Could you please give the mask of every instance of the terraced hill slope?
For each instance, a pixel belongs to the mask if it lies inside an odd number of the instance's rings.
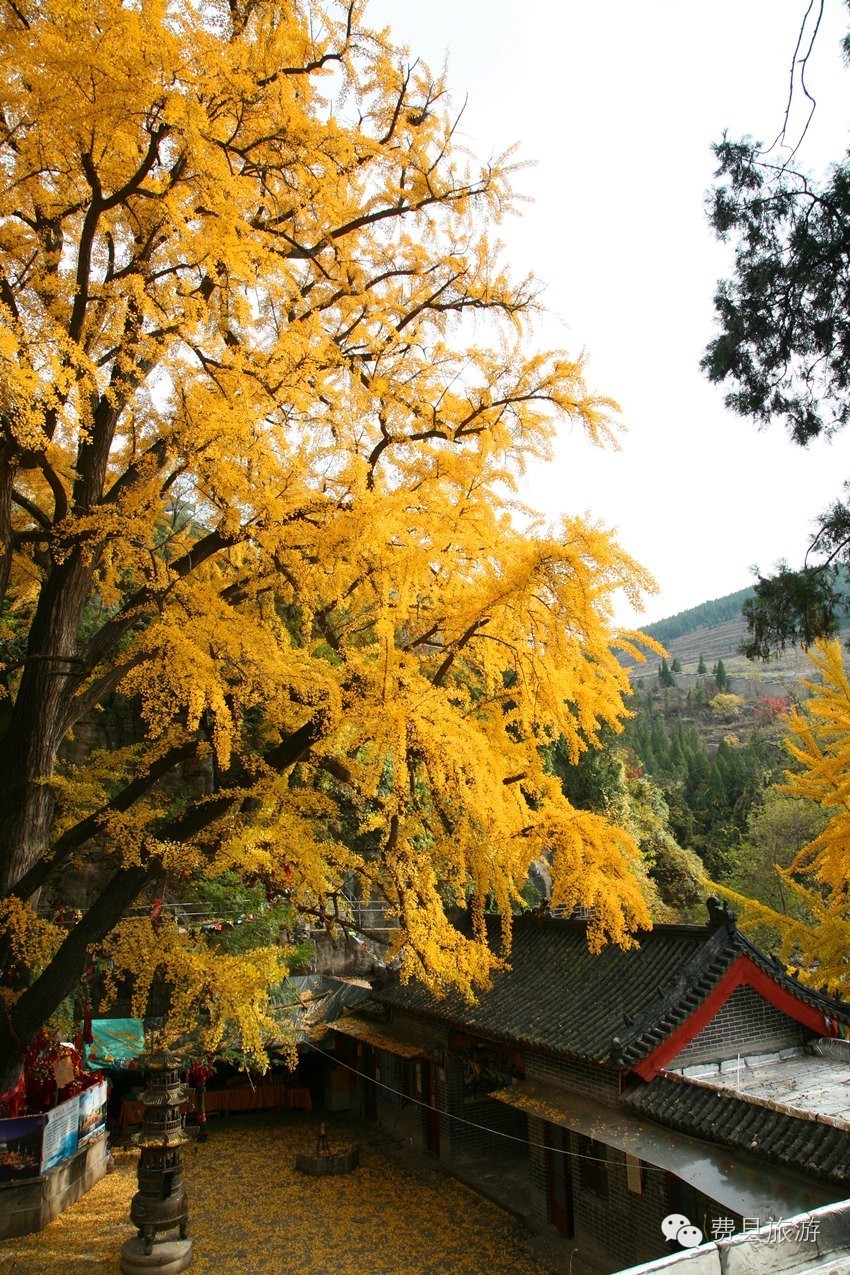
[[[710,675],[716,663],[722,660],[732,684],[730,690],[749,698],[778,695],[799,698],[802,691],[801,680],[809,676],[811,667],[803,650],[790,648],[766,663],[749,661],[738,651],[746,634],[745,622],[739,606],[734,617],[712,625],[699,624],[675,637],[664,638],[663,634],[666,621],[646,627],[646,632],[664,642],[668,655],[668,665],[677,658],[682,666],[682,674],[675,674],[677,685],[686,690],[698,682],[697,668],[702,655]],[[631,665],[633,684],[656,682],[661,663],[661,658],[649,652],[644,665]],[[850,627],[841,630],[841,641],[846,643],[850,635]],[[749,591],[742,591],[740,595],[730,595],[730,599],[740,596],[742,601]]]

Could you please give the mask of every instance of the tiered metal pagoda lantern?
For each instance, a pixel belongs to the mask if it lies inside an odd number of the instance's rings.
[[[175,1275],[190,1265],[192,1242],[188,1237],[188,1198],[183,1182],[182,1147],[188,1139],[184,1131],[181,1105],[188,1095],[179,1078],[179,1059],[163,1049],[149,1056],[146,1063],[147,1083],[140,1100],[144,1106],[142,1129],[134,1138],[141,1151],[138,1169],[138,1190],[131,1203],[130,1218],[137,1228],[138,1236],[122,1245],[121,1268],[124,1275],[136,1275],[154,1269],[162,1275]],[[179,1239],[172,1234],[177,1229]]]

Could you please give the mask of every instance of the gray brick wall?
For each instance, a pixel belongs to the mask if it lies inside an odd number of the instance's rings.
[[[392,1022],[409,1039],[420,1044],[431,1053],[436,1047],[443,1050],[443,1064],[433,1066],[431,1074],[433,1083],[432,1104],[442,1113],[440,1121],[440,1160],[448,1164],[504,1154],[507,1143],[512,1155],[525,1154],[527,1150],[527,1120],[524,1113],[490,1098],[470,1103],[464,1101],[462,1064],[448,1053],[449,1029],[394,1009]],[[421,1149],[426,1146],[425,1111],[416,1104],[403,1099],[394,1103],[378,1089],[378,1123]],[[392,1069],[392,1062],[385,1059],[384,1069]]]
[[[661,1230],[661,1222],[671,1211],[671,1176],[665,1171],[644,1163],[641,1195],[629,1191],[625,1153],[609,1147],[606,1151],[608,1166],[608,1199],[601,1199],[581,1184],[579,1135],[570,1132],[569,1143],[575,1244],[579,1254],[584,1253],[600,1267],[611,1271],[666,1255],[672,1250]],[[544,1054],[530,1052],[527,1058],[527,1077],[610,1102],[616,1097],[619,1087],[618,1077],[592,1065],[551,1058]],[[529,1117],[529,1221],[538,1226],[549,1224],[545,1121]],[[693,1222],[709,1233],[711,1219],[732,1215],[700,1193],[693,1193]],[[734,1218],[740,1230],[740,1219]]]
[[[529,1051],[526,1058],[526,1078],[553,1084],[572,1091],[609,1101],[619,1093],[619,1083],[617,1075],[603,1068],[586,1063],[555,1058],[543,1053]]]
[[[420,1043],[425,1050],[430,1050],[436,1046],[446,1049],[448,1042],[448,1028],[439,1023],[428,1021],[408,1013],[395,1007],[391,1012],[391,1021],[403,1035],[416,1043]]]
[[[423,1118],[422,1108],[406,1099],[402,1099],[395,1103],[389,1101],[384,1097],[379,1097],[377,1101],[378,1122],[381,1126],[400,1139],[420,1148],[424,1145]]]
[[[440,1159],[450,1164],[521,1151],[528,1138],[529,1123],[525,1113],[495,1100],[484,1097],[474,1102],[464,1102],[462,1065],[448,1050],[448,1030],[395,1009],[392,1022],[411,1040],[419,1041],[429,1050],[438,1045],[444,1049],[445,1065],[432,1070],[437,1084],[433,1102],[442,1113],[440,1135]],[[601,1067],[558,1059],[542,1053],[529,1052],[526,1056],[526,1076],[606,1101],[616,1096],[619,1086],[617,1077]],[[411,1104],[393,1103],[381,1097],[379,1090],[378,1119],[382,1125],[419,1146],[424,1146],[424,1121],[422,1111]]]
[[[547,1202],[548,1189],[545,1144],[545,1121],[536,1117],[529,1117],[528,1122],[529,1154],[529,1218],[538,1225],[549,1222]]]
[[[578,1160],[574,1161],[573,1184],[573,1204],[576,1248],[603,1269],[613,1271],[680,1251],[678,1247],[668,1243],[661,1230],[661,1222],[674,1209],[675,1187],[670,1174],[646,1163],[642,1169],[642,1192],[639,1196],[628,1189],[625,1153],[608,1147],[608,1199],[600,1199],[582,1186]],[[742,1219],[698,1192],[686,1189],[688,1219],[702,1229],[706,1238],[711,1238],[711,1221],[716,1218],[731,1217],[737,1231],[741,1229]],[[579,1138],[573,1133],[570,1138],[572,1152],[579,1155]]]
[[[462,1177],[464,1163],[518,1153],[524,1145],[528,1158],[528,1221],[544,1230],[552,1225],[548,1210],[548,1180],[546,1123],[490,1098],[464,1103],[462,1063],[448,1052],[448,1031],[396,1010],[393,1021],[410,1039],[419,1040],[428,1050],[439,1044],[444,1050],[444,1066],[434,1066],[435,1104],[442,1113],[440,1158],[456,1167]],[[626,1154],[608,1146],[608,1198],[600,1198],[582,1181],[579,1136],[570,1131],[568,1140],[575,1248],[603,1270],[611,1271],[666,1255],[671,1250],[661,1230],[661,1222],[673,1209],[670,1175],[652,1165],[643,1165],[640,1195],[628,1190]],[[767,1041],[789,1043],[789,1026],[799,1040],[799,1027],[747,989],[738,989],[718,1017],[723,1019],[718,1030],[713,1022],[691,1046],[713,1048],[734,1037],[736,1051],[744,1035],[760,1050]],[[540,1052],[526,1052],[526,1077],[612,1103],[620,1088],[617,1075],[590,1064],[555,1058]],[[421,1147],[426,1143],[423,1109],[410,1102],[391,1103],[382,1098],[377,1105],[380,1124]],[[685,1191],[692,1222],[701,1227],[710,1239],[710,1219],[730,1214],[698,1193]],[[510,1142],[500,1135],[511,1134]]]
[[[750,987],[738,987],[732,994],[714,1018],[668,1066],[675,1068],[684,1067],[696,1062],[717,1062],[733,1058],[739,1053],[746,1054],[765,1052],[801,1045],[813,1035],[808,1029],[779,1011]]]
[[[373,1055],[381,1072],[380,1081],[402,1089],[405,1078],[411,1092],[392,1100],[386,1090],[379,1085],[374,1090],[378,1123],[399,1138],[421,1149],[427,1146],[425,1101],[427,1094],[426,1068],[429,1072],[432,1087],[431,1104],[443,1113],[447,1112],[446,1070],[436,1059],[406,1060],[363,1043],[357,1043],[354,1064],[357,1071],[368,1071],[366,1054]],[[414,1043],[421,1043],[425,1053],[430,1054],[436,1048],[447,1049],[448,1029],[397,1012],[393,1020],[404,1035]],[[352,1111],[361,1116],[365,1114],[367,1103],[367,1090],[371,1088],[369,1080],[352,1078]],[[444,1114],[440,1118],[440,1157],[449,1159],[450,1154],[449,1118]],[[416,1086],[416,1066],[420,1069],[421,1089]],[[402,1070],[406,1065],[406,1078]]]
[[[586,1255],[600,1269],[613,1271],[632,1264],[665,1255],[668,1251],[661,1229],[661,1221],[669,1213],[667,1175],[649,1166],[643,1166],[641,1195],[634,1194],[628,1191],[625,1154],[606,1147],[608,1174],[608,1199],[600,1198],[582,1185],[580,1141],[577,1134],[569,1133],[567,1143],[574,1229],[573,1241],[579,1256]],[[530,1222],[541,1227],[551,1222],[548,1209],[548,1171],[546,1151],[546,1122],[536,1118],[529,1120]]]
[[[448,1051],[449,1029],[437,1023],[421,1019],[396,1007],[393,1011],[392,1022],[405,1036],[431,1051],[436,1045],[443,1050],[444,1065],[433,1069],[437,1079],[435,1104],[442,1113],[440,1133],[440,1160],[449,1164],[503,1154],[509,1141],[511,1154],[522,1153],[527,1145],[527,1120],[524,1113],[489,1098],[470,1103],[464,1102],[462,1064]],[[413,1129],[411,1121],[380,1105],[378,1115],[380,1123],[399,1131],[401,1136],[414,1137],[414,1145],[424,1145],[424,1123],[419,1131]]]
[[[607,1147],[608,1173],[608,1199],[601,1199],[582,1186],[578,1158],[574,1160],[573,1185],[573,1202],[576,1243],[579,1251],[596,1258],[609,1271],[664,1255],[668,1252],[660,1223],[668,1212],[667,1175],[650,1166],[644,1165],[642,1173],[642,1193],[638,1195],[628,1191],[625,1153]],[[576,1157],[581,1153],[577,1134],[570,1134],[570,1149]]]
[[[448,1116],[449,1106],[447,1071],[445,1062],[448,1052],[449,1029],[444,1025],[411,1015],[395,1007],[392,1011],[392,1022],[407,1038],[422,1045],[423,1049],[430,1053],[441,1050],[443,1062],[432,1067],[431,1074],[433,1089],[430,1102],[440,1111],[440,1148],[439,1153],[441,1161],[451,1164],[452,1154],[452,1122]],[[407,1137],[414,1137],[414,1145],[421,1147],[426,1146],[425,1113],[420,1110],[420,1122],[415,1130],[406,1128]],[[382,1113],[379,1109],[379,1120],[383,1123]]]
[[[524,1113],[490,1098],[485,1098],[472,1102],[464,1102],[463,1067],[455,1057],[449,1057],[446,1069],[447,1110],[450,1114],[447,1124],[451,1149],[451,1161],[455,1163],[504,1154],[508,1144],[512,1155],[520,1152],[527,1143],[528,1123]]]

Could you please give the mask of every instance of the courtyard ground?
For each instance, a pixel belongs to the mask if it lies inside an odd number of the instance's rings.
[[[546,1275],[553,1268],[533,1257],[530,1234],[505,1212],[438,1170],[387,1154],[378,1143],[364,1142],[359,1170],[345,1177],[308,1178],[293,1169],[296,1151],[314,1151],[318,1126],[315,1119],[271,1115],[238,1117],[212,1124],[208,1142],[186,1144],[184,1160],[194,1242],[193,1275]],[[136,1152],[116,1150],[114,1171],[40,1234],[0,1242],[1,1275],[119,1275],[119,1246],[135,1233],[129,1221],[129,1203],[136,1189]],[[331,1142],[343,1132],[331,1126]]]

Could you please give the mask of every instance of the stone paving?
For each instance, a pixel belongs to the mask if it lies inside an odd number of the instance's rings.
[[[295,1153],[315,1148],[318,1124],[315,1118],[267,1114],[212,1123],[209,1141],[186,1145],[185,1165],[194,1243],[193,1275],[548,1275],[553,1269],[568,1270],[563,1258],[555,1268],[535,1255],[530,1233],[507,1213],[445,1174],[406,1157],[390,1156],[376,1143],[363,1144],[360,1169],[345,1177],[312,1179],[294,1171]],[[120,1244],[134,1233],[129,1221],[129,1202],[135,1190],[136,1153],[118,1150],[115,1171],[40,1234],[0,1242],[0,1273],[9,1275],[118,1275]],[[351,1136],[351,1126],[331,1125],[331,1141]]]

